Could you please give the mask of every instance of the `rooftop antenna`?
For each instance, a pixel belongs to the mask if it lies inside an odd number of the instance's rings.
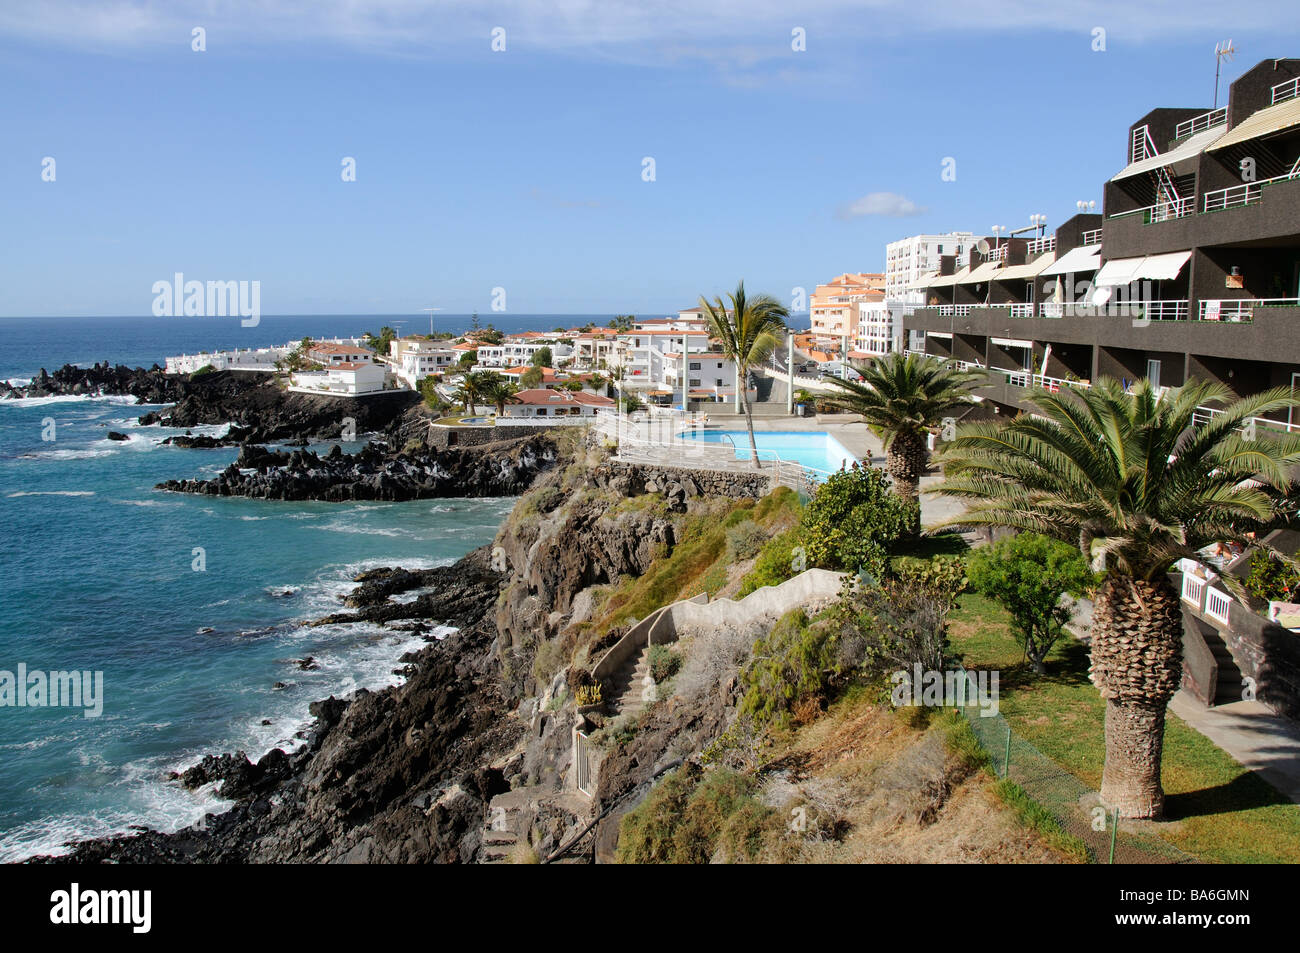
[[[421,311],[426,311],[430,313],[430,330],[429,335],[432,340],[434,333],[434,312],[443,309],[435,307],[428,308],[422,308]]]
[[[1214,102],[1213,108],[1217,110],[1217,100],[1218,94],[1221,62],[1225,59],[1231,61],[1235,52],[1231,38],[1224,43],[1216,44],[1215,52],[1216,56],[1216,72]]]

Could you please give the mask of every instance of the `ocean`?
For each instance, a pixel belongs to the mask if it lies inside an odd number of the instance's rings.
[[[5,672],[103,672],[102,715],[87,718],[84,708],[0,707],[0,862],[60,850],[67,840],[127,831],[133,824],[174,831],[226,806],[206,788],[190,793],[165,777],[209,754],[243,749],[255,760],[272,747],[294,748],[315,699],[397,683],[398,657],[423,641],[368,624],[307,628],[303,622],[337,610],[355,572],[384,564],[417,567],[446,565],[492,538],[514,502],[508,499],[429,500],[406,503],[290,503],[166,494],[152,487],[167,478],[215,474],[234,460],[236,450],[183,450],[160,445],[161,439],[183,431],[135,423],[150,408],[129,398],[0,400],[0,692]],[[262,346],[304,337],[348,336],[392,322],[392,317],[265,317],[258,328],[240,329],[237,320],[163,318],[1,319],[0,378],[23,380],[64,364],[100,361],[148,366],[173,354],[209,347]],[[543,316],[495,317],[497,328],[516,330],[608,321],[608,316]],[[469,316],[439,319],[447,330],[467,328]],[[107,440],[110,428],[129,435],[126,443]],[[313,656],[318,668],[303,671],[296,660]],[[194,432],[224,433],[218,424]]]

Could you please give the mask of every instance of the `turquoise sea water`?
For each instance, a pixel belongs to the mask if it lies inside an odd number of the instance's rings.
[[[198,497],[154,491],[152,485],[166,478],[214,474],[234,460],[235,450],[181,450],[159,445],[164,437],[181,431],[137,425],[136,418],[150,407],[113,399],[54,398],[0,403],[0,672],[68,670],[103,671],[105,704],[100,718],[85,718],[81,709],[0,707],[0,861],[55,850],[67,839],[121,831],[134,823],[174,830],[221,806],[209,791],[187,792],[163,779],[168,771],[186,767],[207,753],[244,748],[254,759],[273,746],[292,747],[315,699],[392,683],[399,655],[423,642],[369,625],[306,628],[302,622],[336,610],[356,571],[380,565],[430,566],[448,563],[493,537],[513,500],[465,499],[405,503],[305,504]],[[62,340],[51,351],[140,363],[113,340],[122,327],[103,324],[100,340]],[[4,350],[0,377],[30,377],[41,364],[51,368],[73,358],[56,353],[32,362]],[[153,343],[151,361],[181,350],[164,339]],[[301,672],[295,660],[311,655],[320,668]],[[131,436],[125,444],[105,439],[109,428]],[[205,571],[195,571],[195,548],[204,552]],[[21,340],[50,332],[26,327]],[[52,419],[56,440],[42,440]],[[194,430],[220,434],[223,425]]]
[[[755,433],[755,442],[760,460],[778,457],[784,461],[795,462],[814,471],[816,476],[824,476],[854,462],[857,458],[829,433],[822,431],[808,432],[773,431]],[[685,437],[711,443],[733,444],[738,459],[750,459],[748,431],[703,430],[686,433]]]

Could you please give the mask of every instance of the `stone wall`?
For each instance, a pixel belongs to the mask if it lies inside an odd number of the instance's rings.
[[[1222,634],[1234,659],[1245,675],[1255,680],[1256,698],[1277,712],[1293,718],[1300,718],[1300,634],[1292,632],[1234,604],[1231,630]]]
[[[671,498],[690,498],[703,495],[741,499],[745,498],[760,499],[772,490],[770,470],[754,472],[719,470],[707,470],[612,461],[597,468],[594,475],[598,485],[608,487],[625,496],[657,492]]]
[[[498,425],[492,426],[467,426],[459,427],[434,425],[429,427],[426,442],[429,446],[437,448],[481,446],[485,444],[524,437],[561,428],[529,425]]]

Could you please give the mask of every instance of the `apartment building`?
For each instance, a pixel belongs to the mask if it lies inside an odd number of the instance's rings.
[[[964,264],[947,255],[912,287],[924,301],[905,320],[908,348],[988,371],[987,384],[975,392],[1003,414],[1027,410],[1027,388],[1085,388],[1102,375],[1130,382],[1145,377],[1166,388],[1206,379],[1243,398],[1278,386],[1300,391],[1300,58],[1263,60],[1231,84],[1226,107],[1156,108],[1127,127],[1120,168],[1103,186],[1103,214],[1077,215],[1041,239],[978,240]],[[1246,684],[1260,701],[1281,712],[1300,717],[1300,655],[1295,648],[1300,604],[1241,602],[1222,581],[1223,575],[1248,572],[1249,552],[1228,564],[1209,553],[1179,565],[1184,617],[1184,688],[1206,705],[1240,700]],[[1255,420],[1258,427],[1300,429],[1300,413],[1283,410]],[[1300,537],[1293,533],[1283,547],[1294,552]],[[1216,410],[1203,408],[1199,421],[1211,420]]]
[[[944,256],[964,257],[978,239],[971,232],[951,232],[943,235],[916,235],[889,243],[886,247],[886,265],[884,275],[884,290],[886,299],[899,303],[920,302],[920,298],[914,298],[913,285],[924,275],[938,270],[940,258]]]
[[[865,304],[885,301],[884,275],[868,273],[845,273],[816,288],[809,302],[811,334],[827,342],[848,340],[850,343],[857,339],[860,309]]]
[[[990,385],[980,393],[1008,412],[1025,409],[1024,391],[1029,385],[1086,386],[1101,375],[1132,381],[1146,376],[1162,386],[1178,386],[1192,379],[1214,380],[1242,397],[1276,386],[1300,388],[1300,59],[1264,60],[1231,84],[1228,105],[1217,109],[1158,108],[1137,120],[1125,131],[1122,168],[1103,185],[1103,215],[1077,214],[1043,239],[978,240],[965,266],[944,255],[938,269],[913,284],[925,303],[905,319],[908,347],[991,370]],[[1279,413],[1275,422],[1300,426],[1300,415]]]
[[[482,345],[477,350],[477,365],[483,368],[498,368],[531,363],[537,352],[546,349],[550,350],[553,365],[573,356],[574,350],[572,345],[548,338],[520,335],[516,337],[507,338],[501,345]]]

